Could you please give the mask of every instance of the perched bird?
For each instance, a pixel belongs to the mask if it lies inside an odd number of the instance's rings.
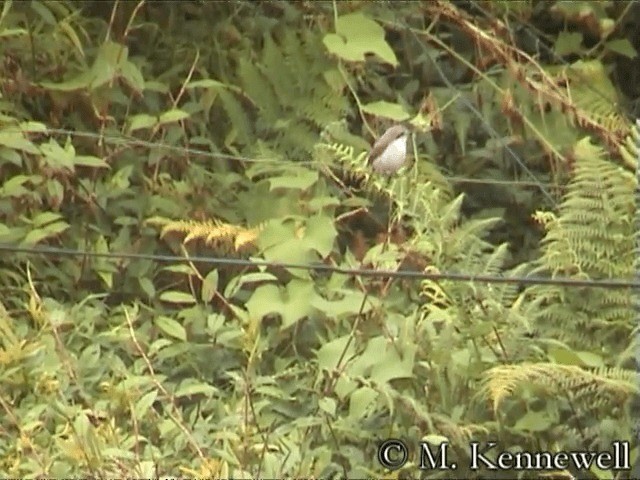
[[[407,155],[407,143],[409,132],[405,126],[401,125],[394,125],[386,130],[384,134],[378,138],[372,147],[368,157],[368,163],[376,173],[381,173],[385,175],[390,175],[398,171],[404,165]]]

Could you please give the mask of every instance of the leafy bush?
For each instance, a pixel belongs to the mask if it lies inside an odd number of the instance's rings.
[[[380,442],[394,436],[412,444],[410,460],[396,476],[507,478],[539,474],[469,470],[469,441],[493,441],[512,451],[611,449],[611,441],[631,439],[629,402],[639,393],[632,362],[637,329],[631,288],[609,289],[578,283],[494,282],[489,277],[558,276],[581,281],[634,278],[636,151],[633,127],[613,106],[623,98],[605,72],[624,56],[636,58],[636,47],[611,27],[631,17],[632,9],[587,1],[580,12],[562,1],[534,8],[524,1],[460,5],[440,1],[406,4],[294,2],[4,2],[0,20],[3,59],[0,131],[0,377],[2,382],[0,470],[11,476],[90,477],[375,477],[391,475],[376,461]],[[378,178],[364,166],[368,142],[391,122],[413,123],[412,164],[392,179]],[[450,442],[452,460],[463,466],[454,472],[418,471],[418,442]],[[541,52],[530,47],[542,14],[573,30],[553,29],[555,43]],[[597,478],[614,478],[592,467]]]

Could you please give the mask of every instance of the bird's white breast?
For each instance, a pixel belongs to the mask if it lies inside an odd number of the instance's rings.
[[[374,170],[379,173],[390,174],[394,173],[402,167],[406,160],[407,148],[407,136],[405,135],[391,142],[383,152],[372,162]]]

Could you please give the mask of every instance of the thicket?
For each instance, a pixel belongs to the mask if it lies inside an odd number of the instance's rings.
[[[607,450],[613,440],[632,441],[632,462],[637,458],[632,405],[638,394],[635,357],[638,312],[631,285],[608,289],[583,283],[500,282],[437,277],[441,274],[633,281],[635,273],[637,133],[633,129],[639,92],[640,9],[633,2],[154,2],[80,1],[3,2],[0,18],[0,446],[0,473],[12,477],[148,477],[323,478],[329,477],[538,478],[538,473],[469,471],[469,442],[495,440],[504,451]],[[450,445],[456,472],[419,471],[414,453],[401,471],[388,472],[377,461],[378,444],[388,437]],[[411,163],[391,179],[377,177],[364,165],[368,146],[392,122],[412,123]],[[629,473],[592,470],[557,472],[563,478],[628,478]],[[426,273],[427,277],[358,274],[357,269]],[[282,264],[321,264],[325,269],[301,269]]]

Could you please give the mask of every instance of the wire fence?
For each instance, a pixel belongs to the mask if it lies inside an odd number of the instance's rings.
[[[0,244],[0,251],[30,255],[96,257],[116,259],[144,259],[159,262],[190,262],[215,265],[219,268],[244,267],[273,267],[364,276],[421,280],[442,280],[496,283],[511,283],[523,285],[539,284],[607,288],[640,288],[640,264],[635,279],[604,279],[545,277],[510,277],[495,275],[481,275],[464,272],[421,272],[402,270],[386,270],[362,268],[348,268],[324,264],[305,264],[274,262],[258,259],[244,259],[208,256],[186,257],[173,255],[120,252],[101,253],[53,247]],[[57,128],[49,128],[32,124],[32,129],[14,131],[36,135],[64,135],[81,138],[90,138],[97,141],[99,145],[103,143],[130,148],[140,147],[151,150],[163,150],[183,155],[189,155],[226,160],[245,164],[272,163],[290,164],[289,160],[263,157],[257,158],[204,150],[185,145],[179,146],[141,139],[122,133],[96,133]],[[565,186],[540,181],[527,167],[524,161],[509,145],[504,145],[505,151],[531,180],[505,180],[461,177],[443,175],[444,180],[454,183],[509,186],[525,188],[538,188],[555,206],[556,202],[550,193],[550,189],[561,189]],[[400,19],[396,24],[411,34],[418,43],[442,82],[454,93],[461,93],[460,89],[449,79],[415,30]],[[500,137],[495,128],[484,118],[481,112],[461,94],[459,100],[484,126],[488,134],[496,140]],[[552,48],[540,42],[539,47],[569,68],[569,63],[556,55]],[[472,2],[473,7],[487,17],[491,15],[476,2]],[[320,164],[317,160],[300,160],[295,163],[302,165]],[[636,192],[636,201],[640,200],[640,192]],[[640,215],[638,215],[638,228],[640,231]],[[637,309],[640,316],[640,299]],[[595,92],[604,99],[602,92]],[[12,130],[4,128],[5,133]],[[640,242],[637,248],[640,253]]]
[[[476,282],[503,284],[507,283],[521,285],[555,285],[575,287],[614,288],[640,288],[640,279],[600,279],[528,276],[506,276],[452,272],[401,270],[391,270],[355,267],[344,267],[320,263],[310,264],[287,262],[277,262],[259,259],[251,259],[208,256],[181,256],[166,254],[152,254],[121,252],[95,252],[43,246],[28,247],[0,244],[0,251],[33,255],[43,255],[56,257],[71,256],[79,257],[136,260],[146,260],[164,263],[172,262],[214,265],[218,268],[250,267],[257,268],[279,268],[310,271],[320,273],[333,273],[354,276],[418,280]]]

